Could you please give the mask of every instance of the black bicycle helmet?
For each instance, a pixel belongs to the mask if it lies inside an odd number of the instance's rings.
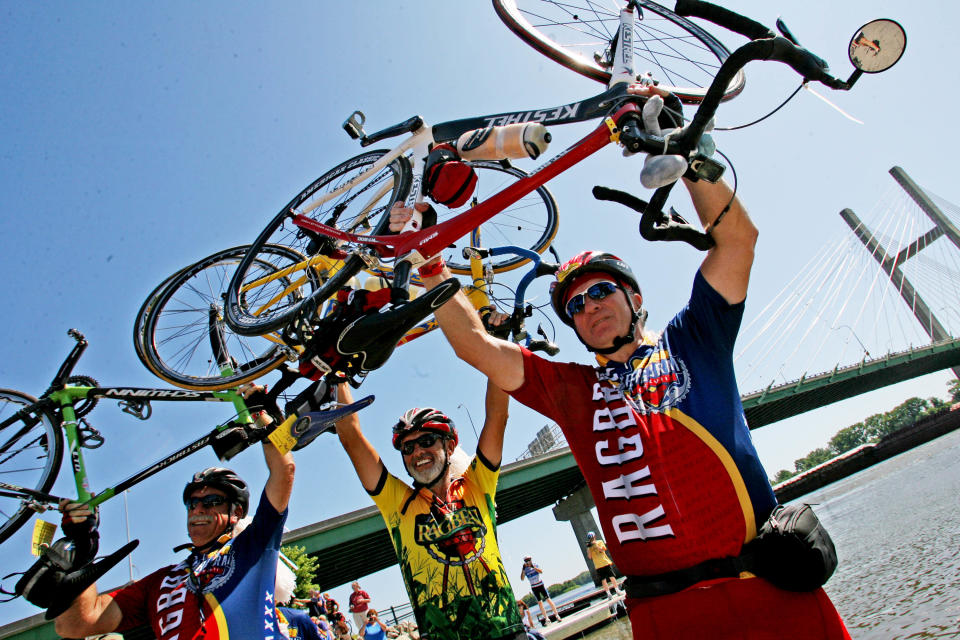
[[[247,484],[232,470],[220,467],[210,467],[194,474],[191,480],[185,487],[183,493],[183,501],[186,502],[192,492],[203,487],[212,487],[224,492],[231,504],[239,505],[242,509],[242,515],[246,515],[249,511],[249,502],[250,494]]]
[[[426,431],[436,433],[445,439],[452,440],[455,446],[459,441],[458,434],[453,420],[437,409],[429,407],[425,408],[413,408],[404,413],[393,428],[393,436],[392,443],[395,449],[400,450],[403,439],[407,434],[416,431]]]

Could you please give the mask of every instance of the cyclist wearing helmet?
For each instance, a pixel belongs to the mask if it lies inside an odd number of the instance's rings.
[[[421,636],[428,639],[525,638],[524,629],[498,548],[494,507],[508,408],[508,396],[488,383],[486,398],[486,415],[474,458],[468,462],[458,446],[458,434],[452,419],[436,408],[415,408],[406,412],[393,428],[392,446],[400,453],[404,468],[413,480],[410,486],[389,472],[377,452],[361,431],[358,418],[353,414],[337,423],[337,433],[357,472],[359,479],[381,512],[394,546]]]
[[[552,295],[553,308],[590,351],[597,353],[598,366],[551,362],[485,332],[462,293],[434,312],[444,333],[458,355],[515,398],[558,423],[589,486],[613,563],[628,577],[627,600],[634,638],[848,638],[842,621],[822,589],[804,592],[785,591],[751,573],[731,572],[729,557],[738,557],[777,504],[774,494],[752,443],[735,381],[732,352],[742,315],[758,232],[727,184],[684,181],[701,222],[715,240],[696,274],[689,302],[658,336],[645,332],[644,300],[637,278],[627,264],[608,252],[584,251],[561,266]],[[450,273],[435,259],[420,268],[428,288],[438,285]],[[399,230],[413,212],[397,202],[391,213],[391,230]],[[714,560],[725,565],[722,575],[709,572]]]
[[[186,509],[187,534],[191,542],[174,549],[190,548],[189,556],[177,564],[168,566],[113,592],[98,594],[95,584],[86,589],[56,621],[56,631],[61,637],[76,638],[126,630],[148,623],[158,640],[201,638],[262,639],[269,636],[281,637],[273,601],[279,547],[294,477],[294,462],[291,454],[282,454],[265,439],[262,450],[270,473],[251,523],[234,536],[233,526],[249,512],[250,493],[247,484],[230,469],[211,467],[194,474],[183,489],[182,502]],[[63,503],[64,523],[81,523],[93,516],[86,507],[72,503]]]

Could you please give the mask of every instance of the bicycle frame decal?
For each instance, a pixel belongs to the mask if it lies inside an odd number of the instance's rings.
[[[184,400],[207,399],[213,400],[217,398],[210,392],[201,392],[177,389],[131,388],[99,388],[91,390],[89,396],[93,397],[100,396],[107,398],[165,400]]]
[[[486,124],[486,128],[526,122],[540,122],[546,124],[561,124],[578,121],[577,116],[582,103],[578,102],[550,109],[518,112],[511,114],[485,117],[481,118]]]

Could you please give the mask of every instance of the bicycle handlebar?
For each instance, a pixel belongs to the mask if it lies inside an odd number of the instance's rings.
[[[760,60],[776,61],[788,65],[807,82],[814,81],[836,90],[849,90],[862,72],[858,70],[846,81],[833,77],[826,62],[815,54],[785,37],[776,35],[772,30],[753,20],[711,3],[700,0],[677,0],[675,12],[680,15],[702,18],[752,39],[734,51],[723,62],[690,123],[670,139],[647,133],[636,110],[618,111],[617,125],[620,132],[620,141],[628,151],[683,156],[692,166],[702,136],[716,112],[729,84],[737,73],[751,61]],[[702,251],[715,246],[712,237],[688,224],[675,210],[665,213],[663,209],[673,184],[657,188],[648,203],[628,194],[599,187],[593,191],[596,198],[618,202],[641,212],[640,234],[647,240],[683,241]]]
[[[552,356],[559,352],[559,347],[548,339],[542,327],[537,330],[543,339],[533,339],[525,329],[525,319],[532,314],[532,306],[525,306],[526,291],[531,282],[538,277],[545,275],[553,275],[559,268],[559,264],[544,262],[539,254],[529,249],[511,245],[492,248],[467,247],[463,249],[464,258],[470,258],[472,254],[479,258],[483,258],[501,255],[519,255],[528,259],[534,264],[523,276],[517,286],[514,298],[514,308],[508,322],[513,341],[519,343],[523,340],[523,345],[532,352],[543,351]],[[485,321],[483,326],[488,327]]]

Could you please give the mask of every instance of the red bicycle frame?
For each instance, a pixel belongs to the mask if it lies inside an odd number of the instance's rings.
[[[608,144],[619,139],[619,129],[617,125],[625,114],[639,112],[639,107],[632,101],[621,107],[612,117],[606,117],[601,125],[530,175],[521,179],[472,208],[447,221],[418,231],[393,235],[358,235],[340,230],[299,214],[293,215],[293,222],[298,227],[346,242],[370,246],[381,258],[398,258],[412,261],[415,251],[423,259],[429,258],[564,171],[588,157]]]

